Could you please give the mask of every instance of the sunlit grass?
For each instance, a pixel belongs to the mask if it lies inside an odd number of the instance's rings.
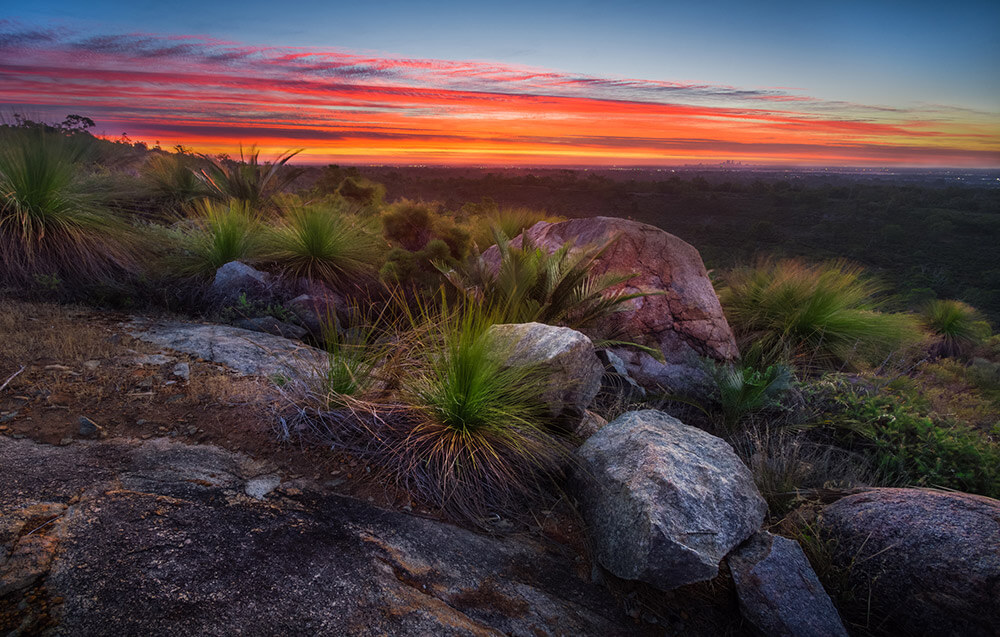
[[[920,322],[936,339],[933,349],[935,354],[941,356],[957,356],[967,353],[970,349],[990,336],[990,327],[980,312],[968,304],[955,300],[932,300],[923,307],[919,315]]]
[[[123,272],[137,268],[137,245],[131,228],[101,204],[98,198],[83,180],[80,169],[85,147],[76,140],[38,131],[21,131],[4,133],[0,150],[0,262],[3,266],[0,281],[29,286],[39,277],[55,277],[61,281],[84,282],[109,281]]]
[[[172,258],[173,265],[182,275],[212,276],[218,268],[232,261],[252,261],[259,255],[262,238],[262,225],[258,217],[250,211],[247,205],[231,199],[228,203],[203,201],[196,205],[192,228],[183,234],[182,252]]]

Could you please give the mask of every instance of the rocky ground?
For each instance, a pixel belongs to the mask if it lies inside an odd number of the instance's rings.
[[[348,456],[277,439],[273,414],[281,399],[241,356],[256,349],[270,359],[277,353],[266,335],[225,335],[208,326],[192,326],[179,341],[175,323],[52,305],[5,301],[0,304],[0,384],[15,372],[0,398],[0,634],[86,635],[91,634],[460,634],[579,635],[655,634],[655,624],[640,621],[633,590],[624,601],[592,581],[592,568],[571,515],[563,507],[538,513],[537,526],[500,539],[453,526],[388,484],[373,479],[372,468]],[[678,613],[666,625],[681,630],[688,613]],[[307,357],[290,353],[292,364],[310,364]]]

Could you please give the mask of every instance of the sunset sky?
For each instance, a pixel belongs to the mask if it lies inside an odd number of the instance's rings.
[[[211,152],[231,152],[241,144],[258,143],[268,154],[303,147],[302,162],[584,165],[666,165],[733,160],[756,164],[1000,167],[1000,2],[769,2],[520,2],[256,2],[0,2],[0,108],[7,120],[15,113],[58,122],[71,112],[93,118],[98,133]]]

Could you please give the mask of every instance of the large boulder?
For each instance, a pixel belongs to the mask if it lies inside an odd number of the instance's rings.
[[[763,634],[774,637],[846,637],[847,633],[836,609],[797,542],[793,540],[762,531],[754,535],[727,559],[738,594],[742,615]]]
[[[493,325],[488,333],[508,350],[507,366],[536,365],[542,369],[545,377],[543,398],[549,407],[551,416],[580,419],[600,389],[604,368],[596,354],[591,340],[581,333],[566,327],[559,327],[538,323]]]
[[[644,581],[664,591],[716,577],[721,559],[759,529],[766,512],[766,504],[759,494],[750,473],[725,441],[656,410],[628,412],[594,433],[576,452],[579,459],[576,483],[577,493],[599,564],[619,578]]]
[[[489,537],[433,520],[382,510],[366,502],[337,495],[316,483],[301,479],[289,484],[269,465],[216,447],[185,445],[164,440],[81,443],[60,447],[0,437],[0,634],[95,635],[470,635],[636,635],[635,627],[616,607],[611,597],[576,568],[572,555],[523,539]]]
[[[666,362],[658,361],[647,353],[625,348],[615,350],[625,361],[632,376],[642,384],[653,387],[660,385],[675,391],[698,391],[703,389],[707,378],[699,359],[703,357],[724,361],[737,358],[738,351],[734,338],[697,249],[677,237],[650,225],[613,217],[595,217],[555,223],[540,222],[525,231],[535,245],[553,251],[570,241],[579,248],[615,240],[604,253],[594,261],[591,271],[596,275],[632,273],[635,277],[615,288],[631,293],[641,292],[658,293],[627,302],[625,311],[602,320],[587,331],[596,338],[626,340],[659,349]],[[494,245],[482,255],[490,263],[499,263],[499,251]],[[513,243],[520,246],[522,234]]]
[[[820,531],[835,549],[834,558],[842,567],[850,566],[850,584],[860,599],[870,600],[874,617],[888,633],[916,635],[996,636],[1000,630],[1000,501],[976,495],[919,489],[883,488],[847,496],[824,508],[819,518]]]

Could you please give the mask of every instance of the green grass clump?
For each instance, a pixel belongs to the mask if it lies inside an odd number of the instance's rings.
[[[753,413],[777,403],[783,393],[789,389],[792,376],[789,369],[781,365],[771,365],[762,369],[743,363],[730,364],[715,364],[711,371],[715,384],[715,395],[722,418],[722,423],[726,431],[732,433],[744,418]]]
[[[262,225],[260,220],[245,203],[233,200],[223,204],[211,201],[203,201],[195,205],[195,215],[192,220],[193,227],[183,232],[181,242],[182,250],[180,254],[169,258],[174,268],[182,275],[208,277],[213,276],[218,268],[232,261],[253,261],[259,255],[262,239]]]
[[[809,369],[853,366],[867,362],[876,362],[919,336],[911,316],[879,312],[882,287],[864,274],[863,269],[843,262],[810,265],[795,260],[763,261],[758,266],[734,269],[725,276],[718,292],[728,320],[746,354],[766,362],[790,362],[799,368]]]
[[[242,203],[251,211],[257,213],[274,212],[277,208],[276,197],[283,191],[302,173],[301,169],[286,167],[286,163],[301,151],[289,151],[276,158],[274,162],[260,162],[259,157],[260,151],[252,146],[246,155],[241,147],[239,161],[217,159],[206,155],[200,157],[210,165],[194,174],[203,183],[209,195],[220,201],[235,200]]]
[[[471,219],[473,243],[481,250],[485,250],[497,242],[497,232],[506,237],[517,237],[526,229],[541,221],[558,222],[564,218],[549,215],[542,211],[521,207],[514,208],[496,208]]]
[[[416,418],[396,449],[403,479],[410,488],[457,517],[480,524],[493,515],[520,517],[526,505],[541,498],[562,467],[569,451],[565,443],[547,430],[541,392],[542,384],[538,369],[528,366],[507,367],[504,348],[487,331],[494,318],[479,306],[469,304],[459,312],[444,310],[437,318],[430,317],[436,325],[422,332],[416,350],[422,352],[416,373],[407,383]]]
[[[500,263],[495,266],[478,257],[455,269],[441,269],[448,281],[468,298],[482,303],[496,313],[499,322],[509,323],[538,322],[563,325],[576,328],[588,325],[619,310],[624,302],[644,295],[608,290],[629,280],[631,274],[593,276],[590,271],[594,262],[610,246],[614,239],[602,246],[587,246],[574,251],[571,242],[552,252],[534,245],[528,236],[522,237],[521,247],[513,247],[506,236],[498,233],[496,237]]]
[[[149,191],[158,201],[162,208],[170,212],[179,212],[198,199],[208,196],[209,192],[204,183],[196,174],[193,168],[192,160],[189,156],[177,154],[160,154],[152,156],[143,167],[141,174],[148,187]]]
[[[374,233],[359,219],[328,206],[313,205],[294,208],[286,213],[277,226],[268,232],[262,259],[293,277],[303,277],[340,287],[350,282],[373,278],[384,247]]]
[[[869,458],[873,468],[887,484],[943,487],[994,497],[1000,496],[1000,446],[966,424],[948,419],[934,418],[909,404],[905,397],[894,396],[886,392],[870,393],[835,382],[831,400],[824,418],[826,424],[834,428],[843,442]]]
[[[967,304],[956,300],[932,300],[923,307],[919,315],[920,322],[936,339],[932,349],[935,356],[952,357],[964,355],[975,346],[986,340],[990,335],[990,327],[979,311]]]
[[[137,268],[136,240],[131,228],[101,204],[81,176],[81,163],[85,148],[78,140],[39,131],[13,131],[4,133],[0,156],[0,281],[17,285],[30,285],[41,276],[77,283],[111,281],[117,274]]]

